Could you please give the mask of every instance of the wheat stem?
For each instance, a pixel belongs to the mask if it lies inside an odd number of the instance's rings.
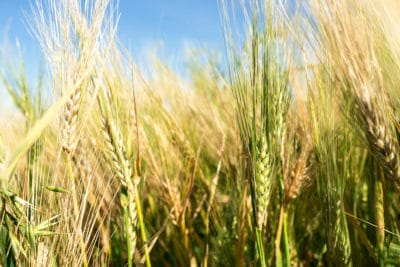
[[[67,153],[67,170],[69,179],[71,186],[71,192],[73,204],[74,217],[76,218],[80,217],[79,206],[76,192],[74,174],[73,175],[72,162],[71,155],[69,152],[65,152]],[[86,247],[81,227],[80,225],[76,225],[74,226],[78,228],[77,231],[80,249],[82,254],[82,262],[84,267],[88,267],[88,262],[86,252]]]
[[[133,187],[135,199],[136,206],[137,208],[137,212],[139,224],[140,229],[142,238],[144,245],[144,249],[146,264],[147,267],[151,267],[151,262],[149,253],[148,242],[146,235],[146,231],[144,222],[143,217],[140,200],[138,193],[137,187],[137,183],[134,183]],[[137,177],[135,178],[138,180],[141,178]]]
[[[375,204],[375,213],[377,229],[376,230],[377,247],[379,258],[379,263],[381,267],[385,266],[385,233],[384,228],[385,230],[384,213],[384,200],[382,181],[376,179],[375,184],[375,198],[374,196]]]
[[[256,235],[256,246],[260,262],[261,267],[266,267],[266,261],[263,244],[263,233],[261,228],[256,227],[255,231]]]

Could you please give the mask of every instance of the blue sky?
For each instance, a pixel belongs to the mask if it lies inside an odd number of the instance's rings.
[[[139,47],[155,41],[163,41],[166,50],[174,50],[178,53],[183,43],[190,42],[196,45],[202,45],[206,44],[210,47],[218,49],[223,49],[223,44],[222,33],[218,11],[217,0],[155,0],[151,1],[135,0],[131,1],[127,0],[120,0],[120,9],[121,17],[119,27],[119,36],[126,46],[134,46]]]
[[[216,51],[222,54],[224,47],[222,28],[220,22],[217,0],[153,0],[149,1],[137,0],[120,0],[119,5],[120,17],[118,35],[120,39],[133,56],[135,60],[143,70],[146,68],[146,60],[151,52],[157,47],[157,53],[160,58],[171,65],[176,70],[181,68],[184,61],[185,47],[205,47]]]
[[[207,48],[222,53],[224,48],[223,37],[218,8],[217,0],[119,0],[119,10],[120,17],[118,28],[118,36],[124,45],[131,53],[141,67],[145,64],[149,54],[157,47],[158,54],[162,59],[171,64],[180,67],[184,60],[184,50],[186,46]],[[19,62],[15,60],[18,51],[15,47],[18,39],[23,55],[28,75],[28,80],[33,81],[37,78],[38,69],[43,60],[38,42],[29,30],[28,23],[32,0],[0,0],[0,65],[2,69],[9,64],[16,66]],[[0,105],[4,107],[6,95],[4,88],[0,85]]]
[[[218,9],[217,0],[119,0],[119,11],[120,15],[118,35],[123,44],[131,51],[135,59],[142,60],[151,49],[157,45],[161,56],[167,59],[172,55],[176,57],[183,57],[183,48],[187,45],[207,47],[214,50],[223,51],[223,38]],[[12,48],[18,38],[21,45],[27,64],[37,62],[40,57],[40,50],[34,37],[29,33],[25,14],[30,15],[30,0],[0,0],[0,44],[7,40]]]
[[[223,54],[224,46],[223,36],[218,7],[218,0],[119,0],[119,9],[120,17],[118,35],[122,42],[131,52],[136,61],[143,61],[147,55],[155,46],[159,47],[158,52],[162,59],[168,61],[174,58],[182,62],[185,46],[207,48]],[[27,65],[32,69],[40,60],[40,51],[37,41],[31,35],[28,30],[26,18],[31,13],[30,4],[33,0],[0,0],[0,49],[5,40],[9,40],[9,47],[14,47],[17,38],[21,45]],[[292,7],[295,0],[289,0]]]
[[[146,67],[148,56],[157,47],[158,56],[176,70],[181,68],[184,61],[185,50],[186,46],[206,48],[224,56],[224,47],[223,34],[218,7],[218,0],[119,0],[119,7],[118,11],[120,15],[118,30],[118,37],[133,56],[139,67]],[[30,4],[33,0],[0,0],[0,67],[3,69],[7,62],[17,65],[15,44],[17,39],[19,41],[28,72],[28,80],[36,80],[38,67],[43,61],[37,40],[30,34],[27,20],[31,12]],[[4,89],[0,84],[0,102],[4,97]],[[295,0],[288,0],[292,7]],[[113,3],[117,0],[109,0]]]

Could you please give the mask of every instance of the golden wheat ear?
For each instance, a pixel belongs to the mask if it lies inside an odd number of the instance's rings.
[[[72,94],[69,98],[67,102],[65,107],[63,120],[62,141],[62,146],[63,150],[67,153],[72,153],[75,149],[76,145],[78,141],[76,133],[78,126],[78,118],[79,108],[81,96],[81,90],[79,86]]]
[[[375,108],[376,105],[369,101],[364,101],[358,98],[357,104],[361,112],[358,114],[361,128],[362,127],[365,133],[368,144],[372,154],[378,161],[384,170],[385,174],[394,184],[397,190],[400,192],[400,175],[399,152],[399,143],[384,122],[383,113],[379,109]]]
[[[312,171],[315,164],[315,153],[309,148],[307,147],[302,149],[302,151],[300,155],[295,162],[294,166],[289,170],[288,176],[285,180],[285,193],[284,191],[285,202],[287,203],[297,198],[306,187],[309,186],[312,180]]]

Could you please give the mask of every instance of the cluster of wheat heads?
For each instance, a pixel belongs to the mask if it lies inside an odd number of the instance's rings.
[[[159,59],[152,61],[150,72],[145,77],[117,41],[116,6],[106,0],[36,1],[30,24],[43,49],[49,72],[48,81],[32,88],[25,74],[23,60],[18,73],[1,72],[2,82],[10,95],[19,115],[0,122],[0,228],[0,266],[30,265],[35,266],[121,266],[125,265],[170,266],[396,266],[400,260],[399,123],[400,47],[397,39],[392,36],[391,17],[373,2],[357,0],[310,1],[294,8],[284,1],[262,0],[243,1],[239,7],[228,1],[219,1],[225,36],[227,62],[220,64],[218,56],[203,49],[188,50],[187,77],[181,77]]]

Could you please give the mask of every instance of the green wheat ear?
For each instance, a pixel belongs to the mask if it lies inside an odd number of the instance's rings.
[[[257,224],[258,228],[262,229],[263,224],[265,220],[267,212],[267,208],[269,203],[271,187],[271,165],[267,142],[265,137],[263,136],[260,141],[258,145],[257,153],[255,182],[257,205]]]

